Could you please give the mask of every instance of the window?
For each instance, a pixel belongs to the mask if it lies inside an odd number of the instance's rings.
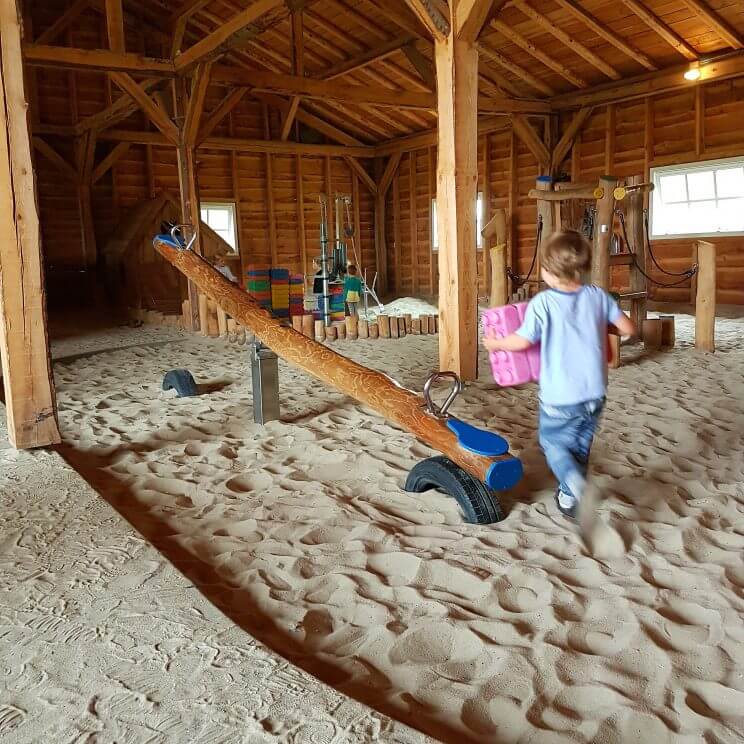
[[[476,211],[476,242],[477,249],[482,249],[482,237],[481,232],[483,228],[483,195],[480,191],[477,196]],[[432,201],[432,206],[431,213],[432,217],[431,234],[432,250],[437,251],[439,246],[438,241],[437,206],[436,197]]]
[[[744,157],[715,161],[651,169],[651,179],[655,187],[652,196],[651,227],[652,237],[702,237],[720,234],[744,234]]]
[[[234,253],[238,253],[237,244],[237,236],[235,220],[235,203],[225,202],[223,203],[200,203],[201,220],[224,239],[231,247]]]

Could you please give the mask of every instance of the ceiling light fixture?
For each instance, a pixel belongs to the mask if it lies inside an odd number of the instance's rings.
[[[690,81],[696,81],[700,79],[701,75],[701,71],[698,66],[694,66],[684,72],[684,79]]]

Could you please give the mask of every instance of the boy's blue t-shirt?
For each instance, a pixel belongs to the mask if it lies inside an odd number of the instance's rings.
[[[607,324],[616,322],[623,313],[616,302],[605,290],[593,285],[586,285],[575,292],[566,292],[554,289],[542,291],[532,299],[527,309],[524,321],[516,333],[532,343],[541,343],[540,398],[543,403],[556,406],[571,405],[605,397],[607,385]]]

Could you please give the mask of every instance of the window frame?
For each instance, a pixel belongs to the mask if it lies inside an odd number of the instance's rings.
[[[654,231],[655,191],[660,188],[660,180],[662,176],[685,175],[697,172],[713,171],[729,167],[744,167],[744,153],[743,155],[729,158],[716,159],[664,166],[650,167],[649,172],[649,181],[654,184],[655,190],[651,192],[649,200],[649,230],[651,240],[675,240],[705,238],[736,237],[744,237],[744,230],[734,231],[708,231],[656,234]],[[744,193],[738,197],[725,197],[719,199],[717,191],[717,182],[714,177],[715,195],[713,199],[697,200],[688,200],[680,203],[689,203],[697,201],[722,201],[744,198]]]
[[[235,241],[235,246],[231,248],[231,252],[229,255],[240,256],[240,238],[237,220],[237,204],[233,201],[217,201],[211,200],[209,201],[200,201],[199,206],[199,212],[200,220],[204,221],[213,231],[219,235],[219,231],[209,225],[207,221],[202,219],[202,210],[216,209],[222,209],[228,211],[230,218],[230,223]]]
[[[476,197],[476,252],[482,252],[484,249],[484,241],[481,233],[483,228],[484,210],[484,192],[479,190]],[[436,212],[436,197],[432,197],[430,205],[430,240],[432,253],[438,253],[439,248],[438,243],[438,234],[436,244],[434,239],[436,231],[438,233],[438,228],[436,224],[437,217]]]

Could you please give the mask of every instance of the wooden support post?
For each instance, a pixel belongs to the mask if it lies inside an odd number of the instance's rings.
[[[198,254],[202,255],[198,182],[196,174],[196,149],[186,143],[184,127],[180,129],[177,150],[177,162],[181,203],[181,218],[183,223],[192,226],[196,236],[192,249]],[[195,331],[200,330],[205,336],[208,331],[208,318],[206,306],[202,303],[195,285],[189,281],[188,286],[188,299],[190,303],[191,315],[190,330]],[[188,108],[187,80],[182,78],[174,81],[174,110],[177,120],[185,121]]]
[[[438,284],[438,257],[433,250],[432,230],[433,222],[433,200],[435,196],[436,164],[436,148],[430,147],[428,150],[427,162],[428,180],[428,228],[430,237],[429,246],[429,286],[430,296],[434,297],[436,293]]]
[[[296,216],[297,224],[297,237],[300,249],[300,258],[303,276],[308,276],[308,266],[306,244],[305,226],[304,205],[304,195],[303,176],[302,155],[297,155],[295,160],[296,170],[296,191],[297,199],[296,206],[297,212]]]
[[[614,206],[615,202],[613,192],[618,182],[615,176],[602,176],[598,184],[603,190],[603,197],[597,200],[597,213],[594,238],[593,243],[591,279],[593,283],[605,289],[609,289],[610,279],[610,245],[613,233],[614,213]]]
[[[107,28],[109,47],[113,52],[125,52],[124,18],[123,15],[122,0],[105,0],[105,4]]]
[[[697,349],[709,352],[715,352],[715,324],[716,302],[716,258],[715,245],[705,241],[696,241],[696,245],[698,269],[697,278],[695,333],[695,345]]]
[[[490,207],[491,195],[490,183],[491,175],[489,135],[485,134],[483,137],[482,156],[483,162],[483,180],[481,188],[483,202],[482,209],[482,224],[487,225],[491,218],[491,211]],[[484,291],[488,292],[491,286],[490,257],[490,253],[488,249],[488,241],[481,235],[482,270]]]
[[[3,379],[8,436],[13,447],[26,448],[45,446],[60,442],[54,385],[48,346],[43,265],[33,171],[30,166],[32,154],[27,117],[27,106],[21,49],[20,14],[15,0],[0,0],[0,127],[4,130],[0,140],[0,302],[0,367]]]
[[[542,223],[540,238],[535,266],[535,277],[539,282],[540,278],[541,254],[544,246],[556,229],[555,212],[554,203],[541,199],[537,199],[537,206],[538,224]],[[536,182],[536,190],[550,192],[553,190],[553,185],[552,178],[545,176],[540,176]]]
[[[629,271],[629,289],[631,293],[648,291],[648,281],[644,275],[647,271],[646,260],[646,234],[643,215],[645,195],[643,189],[628,192],[626,197],[627,203],[626,219],[629,239],[633,244],[628,248],[635,252],[635,263],[631,264]],[[642,298],[632,300],[631,307],[631,318],[639,332],[647,315],[647,300]],[[632,186],[644,183],[644,178],[640,176],[634,176],[627,179],[627,185]]]
[[[478,53],[475,45],[450,32],[446,37],[435,38],[435,58],[437,78],[438,134],[437,207],[439,254],[439,293],[441,313],[440,369],[456,372],[464,382],[477,379],[478,318],[477,313],[477,259],[476,248],[477,148]],[[463,0],[451,0],[451,11],[455,19],[463,7]]]
[[[416,164],[417,160],[416,151],[409,152],[409,223],[410,233],[411,255],[412,291],[414,297],[418,294],[418,277],[419,267],[418,244],[417,211],[417,171]]]

